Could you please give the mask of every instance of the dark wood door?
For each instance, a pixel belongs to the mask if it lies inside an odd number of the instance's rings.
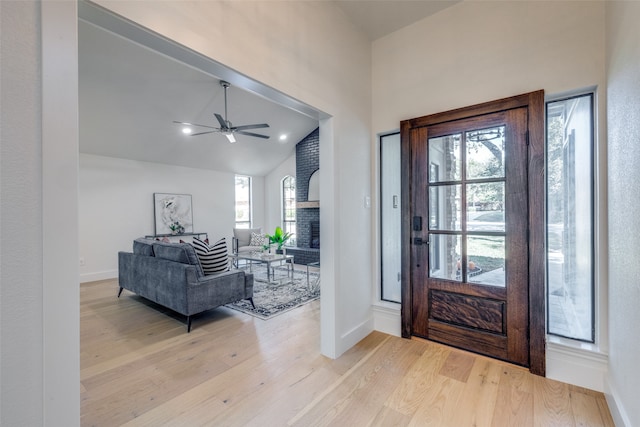
[[[410,335],[422,337],[525,366],[530,366],[530,278],[529,239],[528,137],[529,114],[527,105],[453,120],[441,120],[425,126],[403,127],[403,139],[409,143],[410,265]]]

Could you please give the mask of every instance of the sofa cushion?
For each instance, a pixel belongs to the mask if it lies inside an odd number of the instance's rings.
[[[151,239],[142,238],[138,238],[133,241],[133,252],[134,254],[150,256],[154,256],[153,245],[154,241]]]
[[[269,241],[267,237],[263,234],[252,232],[250,241],[249,246],[256,246],[260,247],[269,243]]]
[[[250,228],[246,229],[234,228],[233,230],[234,236],[238,241],[238,247],[246,246],[250,246],[251,237],[251,233],[262,234],[262,228]]]
[[[198,275],[203,276],[204,274],[203,269],[192,245],[188,243],[175,243],[153,242],[153,250],[155,257],[185,264],[193,265],[197,267]]]
[[[208,275],[223,272],[229,270],[228,247],[227,248],[226,238],[223,237],[211,246],[199,239],[194,237],[192,242],[193,246],[202,266],[205,275]]]

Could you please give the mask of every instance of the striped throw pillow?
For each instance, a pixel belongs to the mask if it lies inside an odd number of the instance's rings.
[[[211,246],[194,236],[192,244],[199,259],[205,275],[207,275],[227,271],[229,270],[228,251],[226,240],[224,237],[219,240]]]

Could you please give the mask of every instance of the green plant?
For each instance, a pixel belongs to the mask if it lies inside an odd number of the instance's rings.
[[[279,251],[282,247],[286,242],[292,235],[288,232],[283,232],[282,228],[277,226],[273,235],[266,235],[270,243],[277,244],[277,248]]]

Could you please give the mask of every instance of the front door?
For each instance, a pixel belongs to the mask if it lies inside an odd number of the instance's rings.
[[[404,129],[410,152],[410,325],[411,334],[525,366],[530,366],[530,299],[529,242],[528,142],[529,108],[523,106]]]

